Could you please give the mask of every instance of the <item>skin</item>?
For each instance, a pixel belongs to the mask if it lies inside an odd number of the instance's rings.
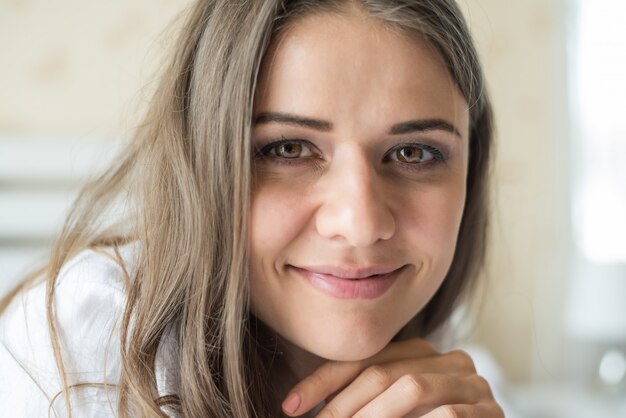
[[[441,284],[451,263],[464,207],[467,170],[469,118],[467,104],[450,77],[439,55],[423,40],[394,31],[382,23],[353,9],[342,15],[319,14],[300,19],[274,41],[262,65],[255,103],[252,139],[255,150],[250,239],[252,312],[279,335],[287,368],[283,374],[299,407],[291,412],[290,401],[283,402],[283,409],[290,416],[303,415],[324,399],[328,402],[319,416],[365,416],[388,417],[419,416],[449,404],[487,405],[490,409],[475,409],[476,417],[500,416],[486,382],[477,378],[470,358],[458,362],[459,353],[439,354],[422,340],[389,343],[395,334],[422,309]],[[333,297],[312,286],[296,268],[314,269],[320,265],[354,269],[375,265],[398,270],[396,282],[383,295],[373,299]],[[431,121],[429,129],[400,133],[390,131],[393,126],[410,121]],[[285,115],[324,121],[305,126],[285,119]],[[279,140],[290,141],[282,146],[270,145]],[[280,113],[283,117],[267,117],[268,113]]]

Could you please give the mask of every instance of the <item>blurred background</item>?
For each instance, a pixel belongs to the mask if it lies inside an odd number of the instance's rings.
[[[460,344],[475,356],[479,372],[487,376],[510,417],[626,417],[626,122],[626,24],[626,1],[614,0],[460,0],[483,60],[497,116],[497,157],[494,169],[493,222],[489,262],[472,316],[461,310],[452,322]],[[158,0],[109,1],[81,0],[0,0],[0,284],[0,295],[44,257],[80,184],[90,175],[105,166],[138,122],[156,80],[166,45],[177,29],[169,23],[190,1]]]

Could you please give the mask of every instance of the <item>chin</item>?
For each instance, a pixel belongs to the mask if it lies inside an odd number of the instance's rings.
[[[351,332],[339,333],[330,336],[328,334],[304,341],[304,349],[317,356],[328,360],[339,361],[359,361],[373,356],[382,350],[390,342],[393,337],[394,333],[369,333],[360,333],[356,330]]]

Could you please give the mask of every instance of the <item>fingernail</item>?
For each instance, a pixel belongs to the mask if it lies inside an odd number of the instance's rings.
[[[300,406],[301,400],[300,396],[295,392],[293,392],[283,401],[282,406],[283,410],[289,413],[294,413],[298,408]]]

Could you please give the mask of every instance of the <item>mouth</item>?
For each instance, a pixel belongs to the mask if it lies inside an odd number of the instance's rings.
[[[341,299],[374,299],[380,297],[390,289],[407,266],[396,267],[378,266],[373,266],[362,268],[353,268],[322,266],[310,267],[305,268],[288,265],[288,268],[294,271],[316,289],[327,295]]]

